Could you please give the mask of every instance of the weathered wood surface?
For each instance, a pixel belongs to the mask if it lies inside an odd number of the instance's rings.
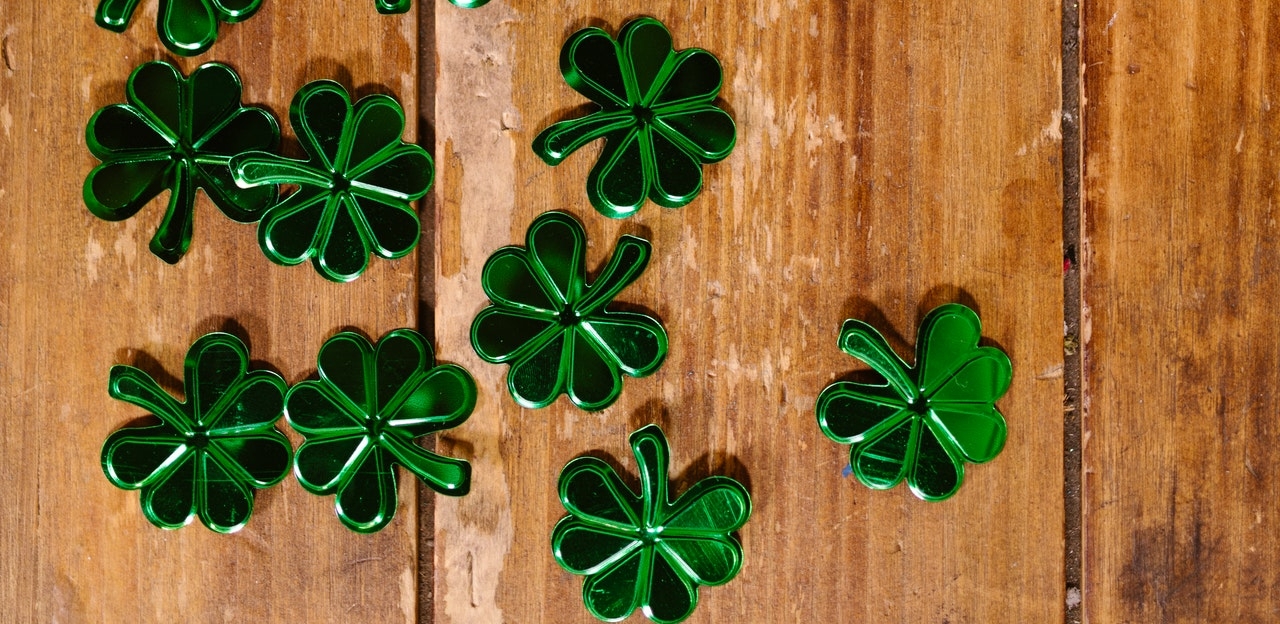
[[[413,483],[401,483],[402,505],[394,524],[375,536],[354,535],[336,520],[331,501],[304,492],[293,478],[259,494],[249,526],[234,536],[217,535],[196,524],[172,533],[155,528],[141,514],[138,494],[111,487],[98,464],[101,445],[111,431],[142,416],[139,409],[107,397],[107,372],[114,363],[134,363],[179,392],[184,351],[201,333],[227,329],[249,341],[252,357],[278,370],[291,384],[312,374],[321,342],[341,328],[353,327],[375,338],[390,329],[416,323],[416,260],[378,261],[355,284],[329,284],[308,266],[274,267],[258,250],[254,227],[229,222],[203,195],[198,198],[192,251],[176,266],[168,266],[147,251],[168,194],[127,222],[109,224],[90,215],[81,198],[82,181],[96,162],[84,145],[85,124],[96,108],[124,100],[124,82],[137,63],[169,56],[155,37],[155,0],[145,0],[123,36],[94,25],[92,3],[0,2],[0,265],[0,345],[0,410],[6,421],[0,436],[0,470],[5,482],[0,520],[0,622],[130,622],[226,621],[230,622],[417,621],[417,498]],[[415,132],[417,15],[379,16],[369,0],[334,10],[297,2],[268,2],[249,22],[223,27],[211,52],[178,63],[187,74],[203,61],[225,61],[242,74],[246,100],[286,116],[293,92],[307,80],[334,77],[359,94],[388,91],[403,101]],[[299,153],[286,119],[281,119],[289,149]]]
[[[1268,1],[1208,4],[1176,0],[1146,1],[1108,0],[1085,3],[1085,74],[1084,343],[1084,609],[1088,622],[1263,622],[1280,620],[1280,516],[1277,512],[1277,355],[1280,345],[1275,329],[1275,299],[1280,290],[1275,208],[1280,119],[1274,109],[1280,72],[1280,3]]]
[[[703,589],[692,622],[888,621],[909,622],[1055,622],[1063,619],[1062,322],[1059,6],[1044,0],[979,3],[951,0],[900,3],[803,1],[719,2],[496,1],[477,11],[458,11],[439,2],[435,14],[437,183],[434,310],[439,355],[473,370],[482,392],[474,417],[439,441],[440,449],[471,458],[476,473],[469,497],[437,500],[434,618],[442,623],[594,621],[581,606],[581,579],[561,571],[550,554],[549,532],[564,512],[554,493],[559,469],[588,450],[608,453],[635,475],[626,436],[644,423],[660,422],[672,443],[672,472],[683,487],[708,474],[728,474],[749,484],[755,514],[740,534],[746,552],[743,572],[727,586]],[[812,413],[815,397],[825,385],[864,367],[835,348],[842,320],[861,317],[884,329],[901,353],[908,354],[922,314],[948,300],[978,308],[989,340],[1007,350],[1014,363],[1014,384],[1000,406],[1010,422],[1008,447],[992,464],[969,468],[959,495],[938,505],[920,502],[903,487],[876,493],[841,475],[848,451],[821,436]],[[484,260],[499,246],[522,243],[529,222],[550,208],[578,214],[589,232],[588,267],[598,268],[623,232],[650,237],[656,253],[645,275],[618,298],[660,316],[672,339],[669,358],[652,378],[626,380],[621,400],[601,413],[581,413],[563,398],[544,410],[519,410],[504,390],[506,367],[484,364],[472,353],[467,337],[471,319],[486,303],[479,279]],[[529,148],[535,133],[584,103],[557,71],[560,45],[577,28],[598,24],[613,33],[640,9],[669,25],[677,48],[700,46],[719,56],[725,69],[723,100],[739,124],[738,148],[725,162],[706,168],[705,191],[690,206],[674,211],[648,205],[629,221],[608,221],[589,208],[583,187],[597,147],[588,147],[555,169],[544,165]]]

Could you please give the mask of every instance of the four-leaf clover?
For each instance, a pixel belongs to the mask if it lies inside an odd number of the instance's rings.
[[[478,313],[471,328],[471,342],[478,356],[491,363],[511,363],[507,384],[514,399],[524,407],[539,408],[550,404],[563,391],[575,405],[586,410],[601,410],[618,398],[622,388],[622,373],[635,377],[649,375],[660,365],[667,351],[667,335],[658,321],[642,313],[606,311],[605,306],[644,271],[652,250],[647,240],[623,235],[605,269],[593,284],[587,282],[585,271],[586,235],[580,223],[570,215],[552,211],[537,217],[527,232],[527,248],[505,247],[496,251],[483,266],[482,285],[493,305]]]
[[[83,188],[84,201],[91,212],[102,219],[117,221],[131,217],[164,189],[170,189],[169,205],[150,245],[151,251],[165,261],[174,264],[187,252],[191,238],[196,189],[201,187],[226,216],[237,222],[255,222],[278,196],[274,184],[248,190],[235,185],[227,162],[241,151],[275,149],[280,138],[276,120],[264,110],[240,105],[241,84],[238,76],[227,66],[216,63],[204,64],[185,80],[173,65],[158,61],[143,64],[133,71],[126,86],[128,103],[107,106],[97,111],[88,123],[85,140],[92,154],[103,162],[89,173]]]
[[[468,418],[476,402],[476,387],[468,372],[455,365],[435,365],[431,346],[421,335],[410,329],[395,329],[373,346],[363,336],[349,332],[339,333],[325,342],[318,356],[319,380],[302,381],[287,392],[286,417],[291,426],[308,439],[297,450],[295,474],[302,487],[318,495],[336,494],[336,511],[343,524],[357,532],[376,532],[391,522],[398,504],[396,464],[401,464],[439,493],[460,497],[470,490],[470,465],[466,461],[437,455],[414,443],[417,438],[460,425]]]
[[[978,347],[981,331],[980,320],[970,308],[959,304],[945,304],[928,313],[918,331],[915,368],[908,367],[889,346],[881,334],[863,321],[846,320],[840,336],[840,349],[865,362],[888,381],[881,385],[839,381],[825,388],[817,400],[816,413],[821,430],[834,441],[851,445],[850,462],[854,474],[868,487],[888,490],[905,477],[913,493],[923,500],[941,500],[952,496],[962,484],[964,461],[979,463],[991,460],[1002,450],[1006,437],[1006,422],[994,404],[1008,389],[1012,375],[1009,358],[996,347]]]
[[[602,29],[590,27],[573,34],[561,50],[561,70],[568,85],[597,104],[601,109],[583,118],[559,122],[541,132],[534,140],[533,149],[549,165],[557,165],[581,146],[603,137],[607,142],[587,180],[589,201],[604,215],[616,218],[628,217],[642,206],[646,197],[664,207],[680,207],[692,201],[702,189],[702,164],[720,161],[729,155],[735,144],[735,125],[730,115],[714,104],[722,84],[722,71],[716,56],[697,48],[674,52],[670,32],[656,19],[645,17],[626,23],[616,42]]]
[[[420,223],[411,203],[425,195],[433,179],[432,159],[422,147],[402,142],[405,114],[395,99],[385,95],[369,95],[353,105],[345,89],[334,81],[322,80],[305,84],[294,97],[290,110],[291,124],[309,158],[303,162],[264,152],[243,153],[232,159],[231,166],[236,182],[243,187],[282,184],[299,185],[299,189],[268,210],[262,218],[258,233],[262,251],[274,262],[291,266],[311,258],[316,269],[328,279],[343,282],[354,280],[366,269],[370,252],[390,260],[408,255],[418,242]]]
[[[216,40],[219,21],[230,23],[246,20],[260,8],[262,0],[159,0],[157,19],[157,30],[161,40],[167,48],[176,54],[190,56],[201,54],[210,48]],[[115,32],[122,32],[126,29],[139,0],[99,0],[95,17],[99,26]]]
[[[616,621],[627,617],[637,606],[654,622],[678,622],[688,617],[696,607],[699,585],[720,585],[732,579],[741,568],[743,552],[740,543],[731,534],[744,525],[752,511],[749,494],[740,483],[728,477],[714,476],[701,480],[673,502],[668,500],[667,479],[669,448],[660,427],[651,424],[631,434],[630,441],[640,473],[641,493],[635,494],[608,463],[595,457],[580,457],[569,462],[560,475],[559,495],[569,514],[558,523],[552,535],[553,554],[558,564],[571,573],[586,576],[582,593],[586,607],[601,620]]]
[[[246,524],[252,512],[255,488],[265,488],[281,481],[288,472],[292,452],[288,439],[273,427],[283,411],[285,384],[278,374],[264,370],[247,371],[249,360],[247,348],[237,337],[216,332],[197,339],[186,355],[184,387],[186,402],[177,402],[142,370],[118,364],[110,372],[109,393],[113,397],[144,408],[162,421],[159,425],[122,428],[111,435],[103,446],[101,463],[108,479],[117,487],[140,490],[143,513],[154,525],[171,530],[185,525],[196,515],[211,530],[224,533],[236,532]]]

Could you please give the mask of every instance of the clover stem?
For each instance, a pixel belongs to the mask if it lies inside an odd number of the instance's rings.
[[[609,263],[598,278],[589,288],[586,296],[576,305],[579,316],[589,316],[604,306],[628,285],[638,278],[646,267],[651,253],[651,247],[648,241],[628,235],[621,238]]]

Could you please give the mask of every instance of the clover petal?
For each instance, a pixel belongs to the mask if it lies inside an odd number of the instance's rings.
[[[112,434],[104,445],[103,462],[109,481],[123,489],[137,489],[145,486],[168,473],[167,469],[184,456],[187,451],[185,437],[174,434],[166,424],[147,427],[133,427],[123,428]]]
[[[678,622],[688,617],[697,605],[697,586],[727,583],[741,569],[741,545],[729,534],[742,526],[750,515],[750,497],[740,483],[726,477],[711,477],[696,484],[673,504],[667,501],[667,463],[670,451],[659,427],[651,425],[634,432],[629,440],[641,473],[641,495],[637,495],[624,485],[612,466],[592,456],[573,459],[560,474],[560,497],[569,515],[558,523],[552,535],[553,556],[566,571],[584,576],[583,601],[589,611],[603,620],[622,620],[638,607],[655,622]]]
[[[587,180],[587,196],[598,211],[612,218],[624,218],[636,212],[647,199],[672,209],[690,203],[702,190],[701,164],[719,161],[732,151],[736,129],[730,116],[712,103],[722,87],[722,71],[715,57],[701,48],[674,52],[670,32],[655,18],[641,17],[626,23],[615,42],[600,28],[586,28],[569,37],[561,51],[560,66],[567,84],[599,106],[600,110],[578,119],[558,122],[540,132],[533,142],[533,150],[547,163],[554,166],[585,144],[604,137],[605,145]]]
[[[622,561],[642,546],[643,542],[631,536],[614,535],[600,530],[596,527],[586,524],[574,517],[570,516],[563,519],[557,524],[552,540],[555,550],[554,555],[565,569],[573,574],[584,575],[595,574]]]
[[[153,253],[168,263],[176,263],[186,253],[191,241],[196,189],[204,188],[215,205],[228,217],[239,222],[254,221],[277,198],[275,185],[245,191],[233,184],[227,165],[233,154],[246,149],[274,149],[280,136],[275,120],[264,110],[240,106],[241,86],[238,76],[227,66],[215,63],[204,64],[185,79],[172,64],[156,61],[136,67],[126,85],[128,104],[103,107],[92,116],[86,130],[86,142],[91,152],[103,162],[86,177],[83,200],[90,211],[98,217],[114,221],[131,217],[166,187],[171,191],[167,208],[149,245]]]
[[[187,453],[153,485],[143,488],[141,499],[144,515],[155,525],[161,528],[172,529],[180,528],[188,524],[197,513],[196,483],[196,453]]]
[[[941,442],[931,427],[918,424],[918,445],[914,452],[914,460],[907,478],[911,490],[920,498],[926,500],[942,500],[954,494],[961,484],[963,476],[963,464],[961,458],[953,457],[951,453]]]
[[[648,197],[660,206],[673,208],[685,205],[694,199],[702,187],[702,175],[701,164],[696,156],[691,154],[687,148],[674,142],[663,132],[655,131],[659,127],[656,123],[648,134],[651,145],[653,177]]]
[[[396,475],[387,453],[380,448],[374,447],[345,479],[345,483],[339,486],[335,498],[335,510],[341,521],[351,530],[364,533],[375,532],[385,527],[394,517],[398,502]]]
[[[660,324],[647,315],[628,312],[603,312],[582,323],[582,331],[595,339],[624,373],[638,377],[650,374],[662,363],[668,348],[667,334]]]
[[[261,6],[261,0],[160,0],[157,15],[157,31],[161,40],[170,51],[183,56],[193,56],[207,51],[217,39],[218,21],[231,23],[241,21],[251,16]],[[134,12],[138,0],[99,0],[94,20],[102,27],[117,32],[124,32]]]
[[[199,453],[197,457],[199,480],[199,503],[197,507],[199,516],[204,524],[217,532],[228,533],[236,531],[244,526],[252,512],[253,502],[252,490],[241,480],[232,475],[216,458],[212,453]],[[287,470],[288,462],[286,458],[283,475]]]
[[[915,368],[907,367],[875,329],[860,321],[846,320],[839,341],[842,350],[864,361],[889,382],[881,385],[836,381],[822,392],[815,407],[820,428],[830,439],[851,444],[850,463],[854,474],[868,487],[887,490],[906,478],[913,493],[921,499],[935,501],[951,497],[962,483],[965,461],[980,463],[992,460],[1004,446],[1007,425],[994,404],[1008,389],[1012,375],[1009,357],[994,347],[978,347],[982,329],[975,312],[960,304],[948,304],[931,311],[920,325]]]
[[[261,152],[244,152],[229,161],[235,182],[243,188],[275,183],[297,185],[299,189],[269,209],[263,216],[258,238],[263,252],[271,261],[288,265],[310,258],[317,271],[329,280],[343,282],[354,280],[366,270],[371,253],[390,260],[408,255],[419,242],[420,221],[411,203],[425,195],[434,179],[431,157],[421,147],[401,141],[405,115],[396,100],[384,95],[371,95],[353,104],[344,88],[333,81],[323,80],[306,84],[294,95],[289,118],[309,158],[305,160],[288,159]]]
[[[698,48],[690,48],[682,51],[673,59],[669,73],[662,89],[653,102],[655,113],[660,116],[667,110],[679,110],[688,104],[710,104],[718,96],[722,86],[722,68],[717,58],[708,51]]]
[[[528,408],[539,408],[550,404],[563,391],[577,407],[588,410],[603,409],[616,400],[622,390],[622,374],[638,377],[653,373],[664,359],[668,345],[666,334],[657,320],[640,313],[607,311],[607,305],[644,271],[651,253],[649,242],[633,236],[622,236],[611,258],[594,282],[587,282],[585,271],[586,234],[579,222],[565,213],[547,212],[530,224],[525,248],[507,247],[497,250],[485,264],[481,282],[493,305],[481,311],[472,322],[471,341],[478,356],[491,363],[509,363],[508,388],[515,401]]]
[[[592,204],[603,214],[612,218],[624,218],[636,213],[649,194],[652,173],[647,170],[643,140],[648,139],[648,134],[639,128],[633,127],[606,135],[606,142],[597,162],[588,175],[587,184],[587,194]]]
[[[185,526],[196,514],[210,530],[227,533],[241,529],[252,512],[253,491],[278,483],[288,471],[291,460],[290,442],[273,426],[282,414],[285,381],[271,371],[248,371],[248,350],[240,340],[228,334],[215,333],[202,336],[189,348],[184,367],[184,390],[188,401],[180,403],[163,391],[149,375],[133,367],[115,366],[111,371],[109,386],[110,395],[148,410],[162,421],[160,425],[122,428],[107,439],[102,452],[102,466],[109,480],[120,488],[142,490],[142,506],[147,519],[164,529]]]
[[[452,365],[436,366],[430,344],[414,330],[400,329],[388,333],[375,345],[356,333],[342,332],[327,340],[317,358],[320,379],[301,382],[288,392],[285,412],[289,423],[307,439],[296,455],[295,474],[303,488],[320,495],[336,494],[335,509],[342,523],[357,532],[376,532],[392,521],[397,505],[395,464],[402,465],[439,493],[456,496],[469,492],[470,466],[466,461],[437,455],[413,443],[416,438],[462,424],[474,408],[476,397],[475,383],[463,368]]]

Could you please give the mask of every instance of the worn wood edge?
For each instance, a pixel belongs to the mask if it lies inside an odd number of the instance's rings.
[[[435,2],[431,0],[419,0],[417,5],[418,33],[417,60],[418,144],[427,148],[432,155],[436,170],[434,178],[436,186],[443,182],[440,172],[440,156],[435,149],[436,65],[435,16]],[[417,488],[417,523],[416,622],[428,624],[434,623],[435,544],[435,493],[419,480]],[[435,225],[436,211],[435,192],[427,194],[418,204],[421,226],[417,271],[417,329],[435,345],[435,255],[439,242]],[[434,435],[428,440],[419,443],[424,447],[434,451],[436,447]]]

